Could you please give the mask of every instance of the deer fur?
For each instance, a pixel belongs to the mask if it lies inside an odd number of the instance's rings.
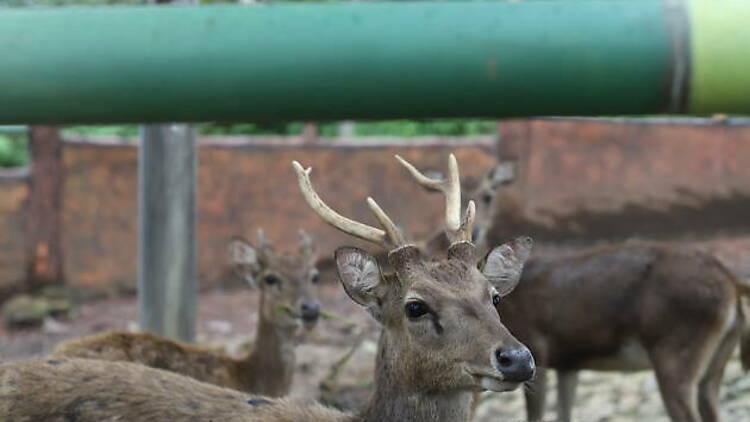
[[[149,333],[135,333],[112,331],[61,343],[51,353],[52,358],[83,358],[134,362],[187,375],[198,380],[233,389],[270,396],[282,396],[288,394],[291,388],[296,361],[295,352],[300,324],[310,329],[315,325],[319,311],[317,298],[315,258],[314,248],[309,237],[303,233],[299,254],[278,254],[260,234],[257,248],[242,238],[235,238],[230,243],[230,255],[235,272],[252,286],[260,285],[258,326],[253,350],[244,357],[236,359],[214,349],[177,341]]]
[[[714,257],[697,249],[669,243],[631,241],[592,249],[571,255],[551,257],[532,257],[526,267],[519,288],[498,306],[500,315],[515,335],[531,348],[540,366],[556,369],[559,377],[558,420],[570,422],[578,371],[582,369],[625,371],[652,369],[655,374],[667,412],[674,422],[714,422],[719,420],[719,391],[725,366],[740,338],[743,367],[750,367],[750,338],[747,334],[747,319],[741,301],[750,291]],[[542,374],[533,383],[527,394],[528,420],[542,420],[545,394],[545,378]]]
[[[722,263],[708,253],[675,243],[631,241],[553,257],[532,256],[525,267],[519,288],[501,302],[497,309],[512,333],[530,347],[539,366],[556,370],[558,375],[558,421],[570,422],[577,381],[577,372],[582,369],[624,371],[654,369],[667,412],[674,422],[715,422],[719,420],[719,390],[724,369],[733,350],[739,341],[743,367],[750,370],[750,331],[742,300],[750,298],[750,286],[731,273]],[[510,184],[511,178],[493,190],[482,190],[467,197],[479,203],[477,226],[488,225],[493,221],[509,221],[504,216],[506,212],[513,215],[519,202],[519,190]],[[526,392],[527,416],[530,421],[543,420],[547,378],[541,370]],[[475,231],[486,234],[492,228],[488,226]],[[475,239],[482,246],[487,239]]]
[[[48,358],[0,365],[0,420],[7,422],[160,422],[168,421],[183,422],[252,422],[353,421],[346,415],[304,400],[293,400],[278,398],[265,398],[206,383],[169,371],[157,369],[134,363],[85,359]]]
[[[489,254],[481,270],[476,265],[475,246],[465,238],[471,234],[472,206],[460,225],[447,224],[454,240],[443,259],[436,261],[426,260],[414,245],[404,243],[395,226],[374,201],[368,201],[385,230],[381,231],[341,217],[323,203],[311,189],[308,171],[295,162],[302,191],[317,213],[336,227],[353,235],[390,247],[389,260],[395,272],[384,275],[374,257],[356,248],[339,248],[335,255],[339,278],[346,293],[369,313],[382,327],[376,360],[375,391],[370,403],[360,414],[354,415],[329,410],[318,405],[287,400],[250,397],[173,373],[128,363],[85,360],[55,361],[46,360],[0,365],[0,421],[44,421],[152,421],[177,420],[246,422],[359,421],[363,422],[402,421],[462,422],[468,419],[472,391],[506,391],[516,388],[534,376],[534,363],[530,352],[507,331],[493,305],[504,294],[510,293],[518,282],[518,275],[530,251],[530,238],[520,238],[496,248]]]

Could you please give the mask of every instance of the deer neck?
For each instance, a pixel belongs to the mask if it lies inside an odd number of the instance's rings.
[[[389,341],[387,333],[382,333],[380,340],[376,361],[375,380],[375,392],[366,409],[358,419],[363,422],[390,421],[423,421],[446,422],[463,422],[468,420],[470,412],[471,393],[457,390],[445,391],[421,391],[407,385],[403,377],[399,376],[394,369],[392,364],[394,360],[393,355],[390,351]]]
[[[245,390],[269,396],[282,396],[288,394],[291,387],[296,360],[295,351],[295,332],[288,327],[281,327],[273,321],[264,316],[264,312],[259,311],[259,322],[253,349],[245,358],[238,362],[240,369],[239,373],[244,379]],[[264,308],[265,296],[261,294],[259,310]]]

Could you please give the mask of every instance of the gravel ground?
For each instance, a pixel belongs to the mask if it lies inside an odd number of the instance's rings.
[[[577,422],[670,422],[665,412],[653,374],[649,371],[634,373],[610,373],[581,371],[576,403],[573,412],[573,420]],[[722,420],[728,422],[750,422],[750,376],[743,371],[736,355],[729,364],[725,373],[721,403]],[[504,394],[485,394],[477,412],[477,421],[485,422],[496,421],[518,421],[525,420],[523,393],[518,391]],[[554,421],[556,416],[555,408],[556,404],[555,379],[554,374],[550,379],[547,397],[547,406],[545,420]]]

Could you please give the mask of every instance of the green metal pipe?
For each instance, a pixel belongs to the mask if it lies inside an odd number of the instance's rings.
[[[707,50],[721,44],[725,61],[703,67],[701,60],[713,60],[711,52],[694,57],[690,38],[692,25],[722,26],[722,19],[750,22],[750,11],[743,0],[706,1],[726,13],[708,23],[691,20],[690,14],[703,0],[670,1],[644,0],[560,0],[524,2],[355,3],[246,6],[70,8],[2,11],[0,19],[0,124],[328,119],[423,118],[431,117],[634,114],[689,111],[750,113],[750,96],[715,91],[713,75],[732,74],[732,80],[720,83],[722,89],[747,88],[750,72],[731,72],[732,57],[750,50],[750,37],[744,28],[738,38],[715,31],[701,41]],[[700,69],[700,76],[690,74],[692,68]],[[693,91],[703,99],[690,98]]]

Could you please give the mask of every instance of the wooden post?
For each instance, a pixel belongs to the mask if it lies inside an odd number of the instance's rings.
[[[32,170],[29,180],[29,191],[26,226],[28,239],[27,260],[27,276],[25,290],[36,290],[47,285],[64,284],[63,253],[61,244],[62,222],[62,190],[63,186],[62,145],[59,129],[53,126],[32,126],[30,132],[30,146]]]
[[[195,134],[192,126],[181,124],[145,125],[141,127],[141,141],[139,153],[139,246],[138,291],[139,321],[141,329],[185,341],[193,341],[195,336],[197,294],[195,225],[197,160]]]

